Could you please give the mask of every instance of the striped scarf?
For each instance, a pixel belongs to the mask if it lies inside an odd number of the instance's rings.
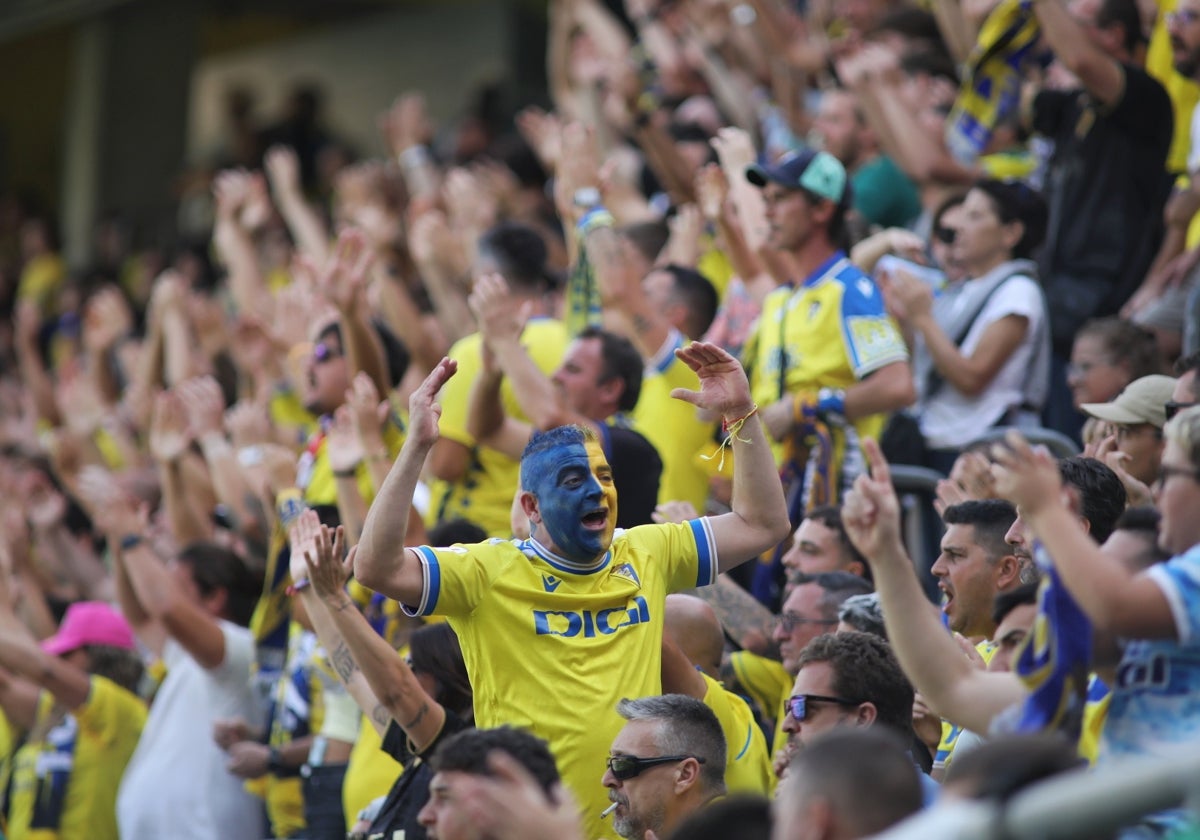
[[[1030,55],[1039,35],[1039,26],[1030,4],[1024,0],[1003,0],[988,17],[980,31],[976,45],[966,65],[964,81],[946,125],[945,142],[951,154],[966,167],[972,165],[987,145],[996,126],[1018,106],[1020,98],[1021,66]]]
[[[577,224],[577,233],[579,240],[578,259],[570,271],[564,292],[564,321],[569,335],[576,336],[588,327],[602,325],[602,305],[593,267],[589,259],[586,248],[586,235],[598,227],[613,226],[613,215],[600,206],[589,211]]]
[[[1018,654],[1013,670],[1030,692],[1021,707],[1013,730],[1019,732],[1061,731],[1074,743],[1081,734],[1084,706],[1087,700],[1092,643],[1092,624],[1066,588],[1041,544],[1036,543],[1034,557],[1043,574],[1038,594],[1038,612],[1033,629]]]

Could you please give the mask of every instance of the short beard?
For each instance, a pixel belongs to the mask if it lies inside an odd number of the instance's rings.
[[[1184,58],[1174,64],[1174,69],[1181,75],[1191,80],[1195,81],[1195,77],[1200,68],[1200,47],[1196,47],[1189,50]]]
[[[636,818],[631,814],[624,817],[614,817],[613,828],[616,833],[626,840],[643,840],[648,829],[654,831],[656,835],[662,836],[665,820],[665,806],[661,803],[656,803],[648,812],[640,815]]]

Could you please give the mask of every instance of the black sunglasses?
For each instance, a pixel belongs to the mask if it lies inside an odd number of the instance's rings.
[[[1175,415],[1184,410],[1198,405],[1198,403],[1192,402],[1177,402],[1172,400],[1165,403],[1164,407],[1165,411],[1165,418],[1168,420],[1172,419]]]
[[[937,241],[947,245],[953,245],[956,239],[957,229],[948,227],[938,226],[933,229],[933,236]]]
[[[801,722],[807,718],[810,704],[814,702],[824,702],[833,703],[849,707],[861,705],[861,703],[847,700],[843,698],[811,694],[792,695],[787,702],[787,710],[796,721]]]
[[[688,755],[679,755],[645,758],[629,755],[614,755],[607,758],[606,765],[615,778],[621,781],[625,781],[636,777],[647,769],[658,765],[679,762],[693,757],[700,765],[705,763],[705,758]]]

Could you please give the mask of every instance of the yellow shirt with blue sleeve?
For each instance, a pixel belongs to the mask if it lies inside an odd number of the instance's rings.
[[[786,704],[796,679],[787,672],[779,661],[746,651],[737,651],[730,656],[730,663],[738,683],[757,704],[764,714],[774,716],[774,732],[771,748],[771,756],[787,745],[787,734],[782,727],[787,711]]]
[[[439,422],[439,434],[470,449],[470,461],[465,474],[454,482],[437,481],[432,488],[433,498],[427,522],[431,526],[445,519],[462,518],[475,523],[493,537],[511,536],[510,512],[514,495],[519,485],[519,462],[496,450],[478,444],[467,430],[470,392],[482,366],[482,338],[477,332],[460,340],[452,346],[448,356],[458,362],[458,373],[444,385],[438,397],[442,412]],[[537,367],[548,376],[559,366],[570,339],[563,322],[547,318],[534,318],[525,325],[520,341]],[[529,418],[521,409],[507,377],[501,387],[501,401],[506,415],[527,422]]]
[[[699,390],[699,380],[695,373],[675,355],[675,350],[686,346],[686,340],[678,331],[672,330],[663,346],[655,356],[648,361],[638,402],[632,414],[636,427],[658,451],[663,464],[659,490],[659,503],[677,500],[689,501],[697,511],[703,511],[707,499],[709,475],[697,455],[708,450],[713,441],[716,423],[701,420],[695,406],[671,397],[671,391],[676,388]]]
[[[744,352],[754,401],[764,407],[794,393],[809,391],[815,395],[821,388],[846,389],[886,365],[910,358],[898,327],[885,310],[882,295],[873,281],[838,251],[801,283],[783,286],[770,293],[765,300],[759,322]],[[886,417],[880,414],[860,418],[852,422],[860,438],[878,437]],[[777,462],[782,460],[782,447],[776,447]]]
[[[43,691],[39,698],[36,722],[25,744],[18,749],[14,759],[8,830],[8,840],[51,840],[88,837],[92,840],[117,840],[116,802],[118,786],[139,739],[148,715],[144,702],[134,694],[103,677],[92,674],[88,700],[73,713],[57,711],[52,695]]]
[[[728,793],[747,793],[769,795],[776,783],[765,737],[745,700],[724,688],[719,682],[702,673],[707,689],[703,702],[713,711],[726,737],[727,755],[725,780]]]
[[[563,778],[580,802],[588,837],[611,836],[612,829],[597,818],[609,802],[600,780],[612,741],[625,723],[616,711],[617,700],[661,694],[661,649],[666,594],[715,582],[719,558],[707,518],[676,524],[648,525],[617,532],[608,551],[594,563],[583,567],[550,552],[536,540],[494,540],[483,544],[414,549],[422,564],[425,584],[420,602],[405,608],[413,615],[444,614],[457,634],[474,691],[475,723],[482,728],[508,724],[527,729],[548,741]]]

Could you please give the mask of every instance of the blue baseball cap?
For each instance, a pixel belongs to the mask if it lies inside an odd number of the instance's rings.
[[[745,175],[750,183],[761,188],[770,181],[790,189],[802,189],[840,205],[846,196],[847,184],[847,173],[837,158],[827,152],[807,148],[785,155],[773,164],[765,165],[754,164],[746,168]]]

